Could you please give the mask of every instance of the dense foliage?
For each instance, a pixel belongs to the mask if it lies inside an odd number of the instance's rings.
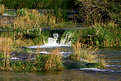
[[[30,0],[32,1],[28,0],[2,0],[0,3],[6,5],[4,6],[10,9],[19,9],[23,8],[36,9],[55,9],[53,10],[58,11],[58,9],[62,9],[67,10],[67,9],[72,10],[70,9],[77,10],[79,11],[78,22],[84,23],[88,25],[91,25],[95,23],[96,22],[106,23],[110,21],[116,21],[114,22],[120,25],[121,25],[121,1],[119,0]]]
[[[80,6],[79,9],[80,13],[80,17],[84,20],[85,20],[86,24],[94,24],[94,22],[101,22],[106,23],[110,21],[111,20],[116,22],[114,23],[120,24],[121,26],[121,1],[119,0],[77,0],[76,3],[77,4],[81,5]]]
[[[5,4],[5,6],[11,9],[27,8],[34,9],[32,8],[36,9],[34,8],[39,9],[55,9],[58,8],[65,9],[69,8],[67,9],[73,8],[74,4],[73,5],[74,1],[75,0],[2,0],[2,2],[0,3]]]
[[[75,44],[76,41],[80,41],[81,43],[86,44],[90,46],[94,46],[105,47],[120,47],[121,45],[121,31],[119,26],[115,26],[115,25],[113,22],[112,25],[109,25],[101,24],[98,23],[96,24],[91,27],[87,29],[83,29],[73,32],[75,33],[72,37],[73,40],[71,41]]]
[[[96,67],[100,68],[105,66],[103,59],[97,58],[98,56],[92,53],[96,50],[89,47],[95,46],[93,47],[106,47],[121,46],[121,1],[119,0],[0,0],[0,26],[2,30],[12,30],[12,32],[0,32],[0,59],[2,60],[0,63],[0,70],[10,70],[37,71],[56,70],[60,70],[64,69],[63,63],[62,56],[59,49],[55,50],[50,50],[50,54],[46,55],[35,55],[34,58],[35,60],[31,62],[29,57],[27,61],[28,62],[20,62],[18,61],[14,62],[10,60],[11,52],[15,51],[19,52],[22,50],[20,47],[36,45],[41,45],[46,42],[47,42],[48,37],[52,36],[54,32],[60,34],[61,34],[58,40],[57,39],[58,43],[60,39],[66,42],[71,41],[74,51],[69,57],[69,59],[89,63],[96,63]],[[74,25],[78,25],[76,24],[80,23],[90,27],[78,30],[71,30],[71,27],[74,28],[73,24]],[[68,26],[69,30],[55,31],[42,30],[45,28],[48,29],[48,28],[53,29],[59,28],[68,29],[64,26]],[[3,19],[2,16],[6,14],[7,10],[6,10],[8,7],[8,11],[7,15],[11,15],[16,17],[15,18],[11,20],[6,18],[7,19]],[[9,9],[17,9],[12,12],[10,12]],[[73,11],[68,11],[68,10],[72,10]],[[38,49],[37,53],[40,50]],[[7,22],[11,21],[11,23]],[[86,47],[82,47],[85,46],[86,44]]]

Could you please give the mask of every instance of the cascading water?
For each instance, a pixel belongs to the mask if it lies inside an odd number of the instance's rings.
[[[71,39],[74,33],[70,31],[67,32],[66,31],[60,41],[61,46],[62,45],[66,45],[71,46],[71,42],[72,43]]]
[[[66,32],[65,34],[64,32],[63,38],[62,36],[59,42],[57,42],[57,41],[59,37],[58,33],[53,33],[53,37],[49,37],[48,40],[47,44],[44,40],[44,45],[36,46],[27,46],[27,48],[52,48],[66,46],[71,46],[71,38],[73,34],[70,32]]]
[[[57,43],[58,37],[59,36],[56,32],[55,34],[54,32],[53,37],[54,38],[50,37],[48,38],[48,42],[46,43],[45,41],[44,44],[46,46],[58,46],[60,44]]]
[[[27,53],[36,54],[34,53],[39,54],[37,53],[42,54],[51,54],[50,51],[50,50],[54,48],[54,49],[58,47],[59,48],[61,48],[60,52],[64,58],[68,57],[72,52],[71,43],[71,38],[73,34],[71,33],[73,32],[65,32],[62,36],[62,38],[61,36],[59,41],[59,34],[57,33],[53,33],[53,37],[48,37],[48,41],[46,43],[45,41],[47,40],[44,40],[44,45],[32,46],[27,46],[25,47],[31,50],[26,52],[29,52]],[[27,56],[25,59],[25,54],[22,54],[18,55],[16,57],[16,55],[11,58],[13,60],[18,60],[22,59],[23,60],[28,60],[26,59],[30,56]],[[34,59],[32,56],[30,59]],[[40,50],[37,49],[41,48],[40,49]]]

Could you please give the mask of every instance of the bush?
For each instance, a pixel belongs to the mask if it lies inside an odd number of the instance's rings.
[[[84,44],[86,44],[90,46],[105,47],[114,47],[112,46],[116,47],[120,47],[121,45],[120,41],[121,42],[120,32],[121,32],[120,26],[119,26],[113,22],[111,22],[106,24],[96,23],[89,28],[85,29],[81,29],[75,32],[75,33],[72,37],[73,40],[72,41],[73,45],[74,44],[78,41]]]
[[[115,23],[120,24],[121,24],[120,21],[121,23],[121,13],[120,15],[121,11],[120,12],[121,5],[120,7],[121,1],[119,0],[114,0],[116,1],[112,0],[79,0],[75,1],[80,5],[79,9],[80,13],[80,16],[83,21],[83,23],[87,23],[85,24],[90,25],[94,24],[95,21],[99,23],[100,22],[104,22],[106,23],[110,21],[115,21]]]

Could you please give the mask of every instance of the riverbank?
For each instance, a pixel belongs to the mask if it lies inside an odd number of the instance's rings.
[[[86,17],[83,13],[81,15],[79,11],[77,12],[72,13],[68,12],[62,8],[57,8],[53,10],[52,9],[52,13],[48,12],[40,12],[36,9],[26,9],[28,8],[17,9],[16,12],[5,12],[5,6],[1,3],[0,15],[11,15],[16,16],[11,19],[9,18],[4,19],[3,16],[1,16],[0,25],[2,30],[6,29],[11,31],[7,32],[0,32],[0,42],[1,64],[1,70],[10,70],[31,71],[38,71],[59,70],[63,70],[64,68],[64,64],[65,64],[67,68],[71,68],[71,65],[76,64],[78,65],[72,66],[73,67],[78,66],[81,68],[95,67],[96,68],[103,68],[105,67],[105,63],[103,58],[94,53],[98,47],[119,47],[121,46],[120,29],[120,25],[118,22],[119,21],[117,18],[117,23],[111,19],[111,15],[107,18],[103,19],[103,17],[108,16],[108,15],[104,13],[104,16],[99,16],[99,18],[95,18],[93,15],[99,14],[97,11],[92,15],[89,14],[88,15],[86,11],[91,11],[86,9],[85,10]],[[65,47],[63,46],[67,47],[65,49],[70,46],[71,47],[72,45],[73,49],[72,48],[71,53],[66,59],[62,60],[63,57],[62,57],[65,52],[59,50],[58,47]],[[22,59],[18,57],[21,56],[22,56],[27,59],[27,60],[23,62],[19,61],[11,61],[11,58],[18,59]],[[49,52],[46,51],[45,50],[43,54],[39,53],[44,51],[42,51],[38,50],[43,48],[48,50],[47,46],[53,48],[49,50]],[[89,26],[89,28],[80,28],[76,25],[81,25],[79,24]],[[82,8],[88,8],[90,6],[85,6],[85,3]],[[31,51],[31,47],[35,49],[37,50],[35,51]],[[99,12],[103,12],[101,6]],[[36,52],[36,55],[30,54],[33,52]],[[26,50],[22,48],[30,48],[25,51]],[[93,3],[89,3],[87,4],[91,4],[95,5]],[[81,4],[77,5],[81,7]],[[12,57],[16,55],[17,57]],[[58,29],[62,29],[63,30],[58,30]],[[83,5],[84,1],[82,1]],[[69,51],[67,50],[67,52],[71,52]],[[108,19],[109,18],[109,21],[107,21]],[[71,18],[68,17],[71,16]],[[45,28],[45,30],[42,29]],[[13,53],[13,56],[11,54]],[[57,6],[59,5],[58,3]],[[25,54],[20,54],[23,53]]]

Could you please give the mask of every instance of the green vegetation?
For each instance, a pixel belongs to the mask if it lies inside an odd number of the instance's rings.
[[[88,47],[87,45],[79,43],[78,41],[74,46],[73,44],[74,53],[69,56],[69,58],[76,61],[81,62],[81,64],[86,64],[81,67],[86,67],[91,68],[89,67],[101,68],[105,68],[105,65],[104,58],[103,58],[97,54],[94,54],[94,53],[97,49],[93,47]],[[90,63],[90,64],[88,67],[87,64],[88,64]],[[96,65],[91,65],[91,63],[94,64]]]
[[[77,62],[78,65],[83,64],[85,65],[81,67],[91,67],[104,68],[105,66],[104,58],[101,57],[93,53],[97,50],[93,47],[120,47],[121,45],[121,5],[121,1],[117,0],[30,0],[0,0],[0,28],[2,30],[10,30],[13,32],[3,32],[5,33],[0,32],[0,68],[2,70],[7,70],[28,71],[38,71],[59,70],[63,70],[64,68],[64,61],[62,60],[62,56],[59,49],[53,50],[50,51],[50,54],[46,55],[40,55],[38,54],[34,56],[34,62],[29,59],[26,61],[14,61],[10,60],[11,56],[10,53],[17,50],[19,51],[22,50],[21,47],[26,46],[36,45],[40,45],[47,41],[48,37],[53,35],[50,34],[54,31],[42,31],[42,28],[51,29],[63,29],[74,28],[75,25],[80,24],[90,27],[78,30],[66,30],[62,32],[58,32],[62,35],[63,40],[67,34],[68,39],[64,41],[68,41],[71,40],[74,51],[74,53],[69,56],[69,61],[70,59]],[[5,13],[13,15],[17,15],[11,19],[5,18],[5,19],[1,17]],[[68,12],[68,10],[74,10],[80,13],[77,14]],[[7,12],[6,8],[11,9],[15,9],[15,12]],[[45,9],[49,10],[44,13],[43,12],[39,12],[40,9]],[[68,20],[71,13],[72,17]],[[7,23],[10,22],[11,20],[11,23]]]
[[[120,0],[30,0],[32,1],[26,0],[2,0],[0,3],[6,5],[4,6],[8,8],[9,9],[20,9],[24,8],[31,9],[51,9],[55,11],[54,13],[57,14],[59,12],[63,11],[64,14],[64,11],[69,10],[75,10],[79,11],[79,13],[77,17],[79,18],[77,19],[81,19],[77,22],[88,25],[92,25],[96,22],[101,23],[107,23],[111,21],[113,21],[117,24],[119,25],[120,24],[121,26],[121,10],[120,12],[121,4],[120,6],[121,2]]]
[[[6,4],[4,5],[10,9],[19,9],[23,8],[36,9],[57,9],[55,8],[59,9],[58,8],[64,9],[67,8],[65,9],[69,8],[67,9],[73,8],[73,4],[74,6],[73,2],[75,1],[71,0],[30,0],[32,1],[28,0],[23,0],[25,1],[21,0],[2,0],[1,3],[4,4]]]
[[[120,31],[121,33],[121,28],[114,23],[112,22],[108,23],[110,24],[104,25],[106,24],[94,23],[96,24],[87,29],[81,29],[77,31],[73,32],[75,33],[72,37],[73,40],[72,41],[75,45],[76,41],[78,41],[84,44],[86,44],[90,46],[105,47],[120,47],[121,45],[121,40],[120,33],[121,35]]]
[[[59,49],[51,50],[51,54],[45,55],[36,54],[34,57],[35,60],[34,61],[30,60],[30,59],[29,57],[27,61],[17,60],[10,60],[10,56],[11,58],[10,53],[11,49],[9,48],[12,48],[12,44],[11,39],[7,38],[8,39],[2,39],[8,41],[4,43],[2,42],[4,41],[0,42],[1,48],[1,50],[0,50],[2,54],[1,54],[2,56],[0,58],[1,58],[0,65],[0,70],[7,70],[22,71],[46,71],[59,70],[63,70],[64,68],[62,60],[62,55],[60,53]]]
[[[95,22],[102,23],[107,23],[111,21],[113,21],[117,24],[119,25],[120,24],[121,26],[121,9],[120,11],[121,5],[120,6],[121,2],[120,0],[77,0],[76,3],[77,4],[79,4],[80,8],[79,6],[80,16],[84,21],[82,22],[85,23],[89,25],[93,25]]]

